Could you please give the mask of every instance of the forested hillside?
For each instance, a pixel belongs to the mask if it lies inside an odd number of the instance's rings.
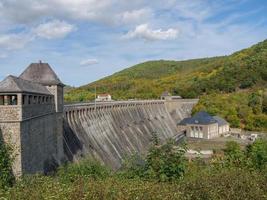
[[[94,98],[95,86],[97,89],[97,93],[102,93],[106,92],[112,94],[114,99],[150,99],[158,98],[163,91],[167,90],[175,95],[179,95],[185,98],[193,98],[200,97],[200,102],[195,111],[202,109],[207,110],[214,114],[219,114],[228,119],[233,126],[255,130],[267,130],[267,125],[265,89],[267,84],[267,40],[262,42],[251,47],[235,53],[229,56],[198,59],[183,61],[166,61],[162,60],[145,62],[119,72],[100,80],[82,87],[71,90],[65,95],[65,100],[69,102],[76,101],[88,101]]]

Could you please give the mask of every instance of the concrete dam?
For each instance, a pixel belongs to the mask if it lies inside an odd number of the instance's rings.
[[[133,101],[118,101],[95,103],[87,103],[64,105],[64,131],[63,135],[64,149],[65,156],[71,161],[76,161],[84,157],[91,157],[98,160],[114,169],[118,169],[121,165],[121,161],[128,155],[135,153],[145,153],[148,149],[154,134],[164,141],[168,138],[179,136],[176,123],[186,117],[190,116],[193,106],[197,103],[198,99],[179,99],[171,101],[159,100]]]

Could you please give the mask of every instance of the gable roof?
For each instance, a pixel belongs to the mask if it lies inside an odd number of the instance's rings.
[[[228,125],[229,123],[224,119],[218,116],[217,116],[212,117],[216,120],[219,126]]]
[[[210,124],[217,123],[217,122],[211,115],[204,111],[201,111],[197,113],[192,117],[190,118],[185,122],[188,124]]]
[[[36,82],[45,85],[60,85],[64,86],[64,85],[57,76],[56,74],[49,65],[48,63],[44,63],[40,62],[41,63],[33,63],[28,66],[28,67],[19,77],[26,80]]]
[[[23,92],[34,93],[43,94],[52,95],[46,87],[40,84],[29,81],[11,75],[7,77],[1,82],[0,83],[0,93],[10,93]]]

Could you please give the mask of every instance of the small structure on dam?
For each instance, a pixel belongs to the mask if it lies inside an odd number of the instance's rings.
[[[108,165],[114,169],[118,169],[121,165],[122,160],[128,155],[136,152],[141,153],[145,153],[148,148],[153,136],[156,135],[163,140],[172,137],[178,138],[179,132],[176,124],[183,119],[190,116],[193,106],[197,103],[198,99],[181,99],[130,101],[110,101],[64,105],[63,98],[63,89],[64,85],[57,76],[50,66],[46,63],[39,62],[31,64],[19,77],[9,76],[0,83],[0,133],[4,140],[13,146],[16,156],[13,168],[14,174],[18,176],[29,173],[44,172],[48,171],[53,164],[60,164],[62,160],[77,161],[81,158],[88,157],[94,158]]]

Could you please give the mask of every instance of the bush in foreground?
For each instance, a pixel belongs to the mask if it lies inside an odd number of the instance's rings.
[[[12,155],[12,148],[4,142],[4,141],[0,133],[0,188],[4,189],[7,187],[11,187],[14,182],[14,177],[12,173],[12,160],[13,162]]]
[[[57,175],[62,181],[73,182],[78,179],[82,177],[85,178],[91,178],[95,180],[98,179],[103,179],[111,175],[111,170],[110,170],[99,162],[92,159],[85,159],[83,160],[82,160],[78,163],[67,164],[63,166],[58,169]]]

